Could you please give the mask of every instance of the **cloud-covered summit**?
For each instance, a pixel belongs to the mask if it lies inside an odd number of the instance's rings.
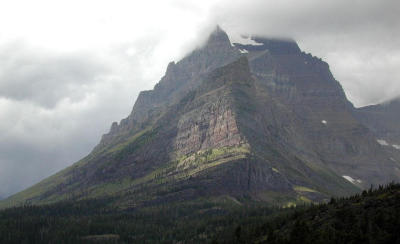
[[[377,1],[347,1],[343,0],[333,1],[306,0],[302,1],[285,0],[281,1],[267,1],[255,0],[253,1],[241,1],[229,4],[220,3],[212,16],[218,22],[228,31],[237,36],[241,34],[253,34],[265,36],[294,38],[299,44],[302,50],[322,58],[329,63],[335,78],[341,82],[349,98],[356,106],[360,106],[382,102],[400,95],[400,72],[397,68],[400,64],[400,49],[398,45],[400,41],[400,18],[398,14],[400,10],[400,4],[397,0]]]

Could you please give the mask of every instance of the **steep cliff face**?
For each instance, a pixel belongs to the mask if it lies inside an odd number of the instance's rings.
[[[258,106],[257,113],[260,118],[259,125],[254,125],[251,131],[255,135],[260,135],[262,131],[266,138],[274,138],[272,142],[268,142],[269,139],[264,139],[265,143],[279,143],[282,151],[288,150],[304,161],[329,169],[339,176],[349,179],[358,187],[366,187],[370,184],[382,184],[390,180],[397,180],[399,176],[396,162],[383,150],[376,140],[376,135],[362,123],[354,113],[354,107],[347,99],[341,86],[333,77],[327,64],[321,60],[308,54],[301,52],[296,43],[290,40],[280,41],[259,38],[254,40],[258,42],[257,46],[238,45],[241,49],[245,49],[248,53],[251,69],[256,81],[257,88],[252,94],[259,94],[257,101],[262,101]],[[261,137],[258,141],[262,141]]]
[[[192,181],[196,183],[196,188],[200,186],[207,195],[230,194],[236,197],[246,193],[256,195],[261,192],[281,190],[283,194],[295,195],[292,185],[284,176],[273,170],[272,166],[265,162],[256,160],[252,154],[252,149],[245,133],[241,130],[239,118],[242,109],[248,105],[242,103],[248,98],[245,90],[252,89],[254,81],[250,71],[247,58],[240,58],[235,62],[211,72],[194,93],[194,99],[185,106],[184,112],[179,119],[177,136],[175,141],[175,145],[178,162],[177,169],[186,171],[192,177]]]
[[[239,51],[231,45],[228,35],[221,28],[217,27],[210,35],[207,41],[202,47],[195,50],[177,63],[173,62],[169,63],[165,74],[153,90],[146,91],[142,91],[139,95],[133,107],[131,114],[117,125],[112,127],[109,133],[104,135],[99,145],[96,149],[98,150],[103,147],[123,140],[128,136],[137,131],[144,128],[162,113],[166,106],[177,102],[189,92],[199,86],[203,76],[213,70],[234,61],[241,55]]]
[[[115,204],[124,207],[139,207],[145,205],[227,195],[238,198],[243,197],[286,205],[300,202],[321,201],[333,195],[348,195],[370,186],[400,179],[399,154],[386,150],[377,140],[380,130],[373,128],[377,120],[358,112],[347,99],[340,84],[334,79],[327,64],[316,57],[303,53],[294,41],[262,38],[255,38],[256,45],[231,44],[225,32],[217,28],[202,48],[197,49],[179,62],[169,64],[165,75],[153,90],[140,93],[131,114],[119,123],[114,123],[93,152],[81,161],[36,185],[1,202],[0,206],[8,206],[26,202],[41,204],[69,198],[79,199],[110,196],[115,198]],[[396,127],[389,127],[394,132]]]
[[[235,83],[244,82],[250,82],[251,76],[248,66],[247,59],[243,58],[221,69],[218,69],[209,76],[196,91],[196,97],[190,104],[185,107],[185,112],[180,119],[178,123],[178,133],[176,141],[176,149],[179,154],[185,154],[217,147],[232,146],[237,146],[246,143],[238,128],[234,106],[235,97],[230,87]]]
[[[238,129],[234,113],[225,99],[214,95],[215,100],[209,100],[199,107],[194,108],[183,116],[178,123],[178,132],[175,147],[179,155],[183,155],[201,150],[206,150],[211,148],[227,146],[236,146],[244,143],[244,140],[242,139]]]

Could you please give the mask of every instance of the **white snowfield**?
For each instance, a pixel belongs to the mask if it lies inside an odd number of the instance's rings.
[[[345,175],[341,176],[350,182],[354,184],[358,183],[362,183],[363,182],[359,179],[357,179],[357,180],[352,178],[352,177]]]
[[[255,41],[251,39],[251,37],[243,35],[239,35],[237,36],[233,35],[232,37],[231,35],[231,42],[234,43],[239,43],[245,45],[247,45],[260,46],[265,44],[261,43]]]
[[[386,140],[382,139],[377,139],[377,141],[380,145],[385,146],[391,146],[396,149],[399,150],[400,150],[400,145],[394,144],[390,145]]]
[[[382,139],[377,139],[377,141],[380,145],[385,146],[389,146],[389,144],[386,140]]]
[[[392,144],[394,145],[392,145],[395,149],[400,150],[400,145]]]
[[[326,120],[322,120],[321,123],[326,125],[327,123],[327,121]]]
[[[244,49],[240,49],[238,50],[242,53],[248,53],[248,50]]]

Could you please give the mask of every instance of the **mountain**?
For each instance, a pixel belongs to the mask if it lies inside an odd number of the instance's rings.
[[[257,37],[251,39],[255,44],[231,44],[228,35],[218,26],[202,47],[195,50],[177,63],[171,61],[165,74],[153,90],[141,92],[129,116],[118,123],[114,121],[108,134],[103,135],[101,141],[88,156],[64,170],[23,191],[0,202],[0,207],[13,206],[23,204],[46,204],[68,199],[74,200],[113,197],[113,205],[123,208],[135,208],[200,199],[226,199],[238,203],[245,199],[289,206],[297,203],[328,200],[332,196],[340,196],[352,194],[370,186],[399,180],[400,172],[398,167],[400,155],[388,152],[377,140],[376,132],[363,122],[360,113],[347,99],[340,84],[333,77],[326,62],[301,51],[295,41]]]
[[[382,145],[388,144],[389,147],[393,147],[395,149],[400,150],[400,124],[397,122],[400,121],[400,98],[386,102],[386,103],[359,108],[357,111],[358,117],[369,129],[375,133],[380,140]]]
[[[388,155],[391,155],[391,159],[395,162],[399,162],[398,160],[400,153],[400,125],[398,122],[400,119],[400,97],[386,102],[382,104],[380,104],[363,107],[356,109],[356,115],[359,120],[365,125],[376,135],[377,141],[381,146],[385,151],[386,149]],[[399,171],[398,167],[396,167],[395,171]]]

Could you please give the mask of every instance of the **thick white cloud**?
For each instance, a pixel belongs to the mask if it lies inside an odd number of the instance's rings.
[[[73,101],[79,101],[89,92],[88,88],[97,81],[104,79],[103,75],[107,74],[107,64],[100,62],[88,54],[82,53],[73,53],[57,55],[56,53],[47,53],[46,50],[35,50],[31,47],[27,47],[20,43],[14,43],[8,45],[0,46],[0,96],[6,98],[19,101],[30,101],[40,106],[51,108],[64,99],[68,98]]]
[[[377,1],[372,0],[356,1],[284,0],[280,1],[250,0],[227,1],[153,0],[143,1],[121,0],[70,0],[0,1],[0,196],[10,194],[26,187],[78,160],[90,151],[109,128],[110,124],[128,115],[139,91],[152,88],[163,74],[169,61],[178,60],[204,40],[212,27],[219,23],[233,37],[243,34],[294,37],[305,51],[321,57],[329,63],[334,75],[341,83],[352,102],[359,106],[383,101],[400,95],[399,78],[400,52],[398,46],[400,39],[399,3],[395,0]]]

